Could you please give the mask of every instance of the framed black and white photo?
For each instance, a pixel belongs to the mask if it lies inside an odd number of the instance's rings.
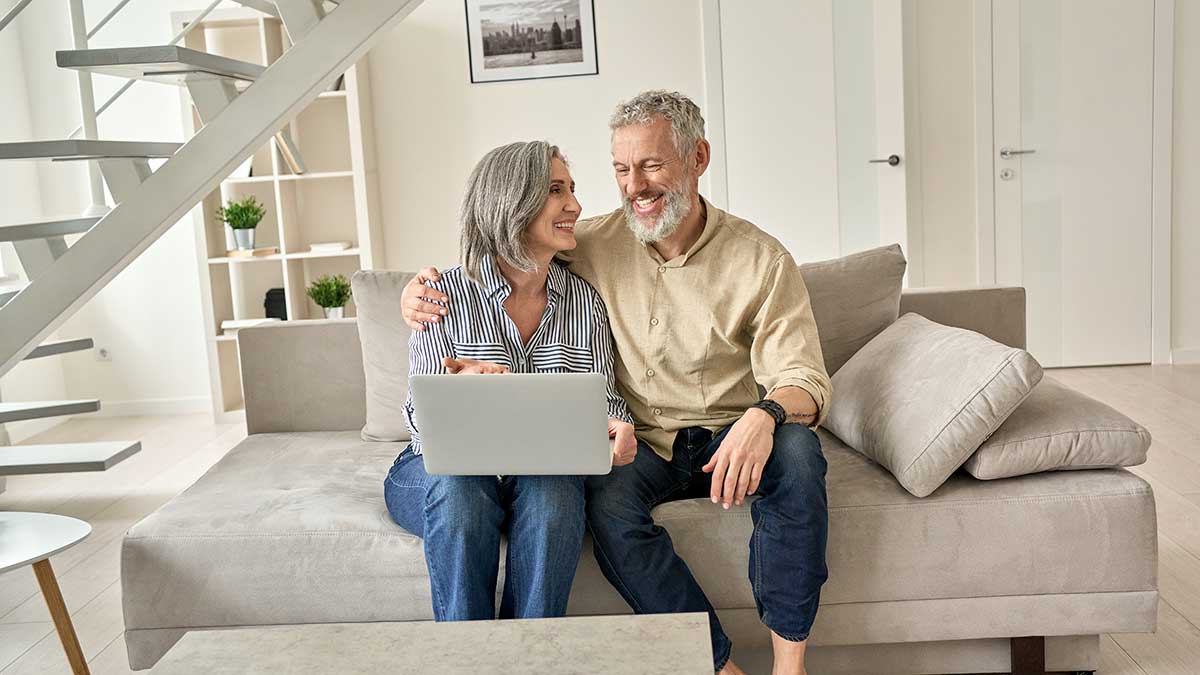
[[[593,0],[465,0],[471,82],[475,83],[590,75],[598,74]]]

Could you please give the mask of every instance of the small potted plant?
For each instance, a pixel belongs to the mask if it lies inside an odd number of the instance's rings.
[[[338,319],[343,318],[345,306],[351,296],[351,285],[344,275],[338,274],[336,275],[322,275],[311,283],[307,289],[308,296],[318,305],[324,309],[325,319]]]
[[[257,226],[265,214],[265,207],[252,195],[240,200],[233,200],[228,202],[225,207],[218,209],[217,217],[219,221],[228,224],[233,231],[238,250],[253,250],[255,246],[255,234]]]

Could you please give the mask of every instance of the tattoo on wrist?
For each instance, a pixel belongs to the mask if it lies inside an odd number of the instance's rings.
[[[789,415],[787,419],[789,423],[794,422],[805,423],[809,423],[816,420],[817,413],[795,413]]]

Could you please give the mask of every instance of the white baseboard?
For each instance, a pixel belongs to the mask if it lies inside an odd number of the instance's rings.
[[[205,397],[189,397],[185,398],[153,399],[118,401],[113,401],[101,399],[101,406],[99,411],[88,416],[111,417],[180,415],[211,412],[211,404],[209,398]]]
[[[1172,363],[1181,365],[1194,364],[1200,364],[1200,348],[1192,348],[1188,349],[1176,349],[1172,351]]]
[[[66,421],[68,417],[55,417],[15,422],[11,422],[6,425],[9,435],[11,444],[21,443],[39,434],[49,430]]]

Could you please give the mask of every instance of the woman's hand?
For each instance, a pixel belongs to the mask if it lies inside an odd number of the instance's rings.
[[[613,466],[623,466],[631,463],[635,460],[637,452],[637,444],[633,425],[617,419],[610,418],[608,422],[608,429],[609,437],[614,439],[613,450]]]
[[[443,366],[449,374],[504,374],[510,372],[509,367],[491,362],[472,359],[458,359],[446,357],[443,360]]]
[[[447,295],[433,288],[424,285],[426,281],[433,282],[441,281],[437,268],[427,267],[418,272],[406,285],[401,297],[402,315],[409,328],[419,331],[424,331],[426,322],[439,322],[447,313],[446,308],[434,302],[446,303],[449,299]]]

